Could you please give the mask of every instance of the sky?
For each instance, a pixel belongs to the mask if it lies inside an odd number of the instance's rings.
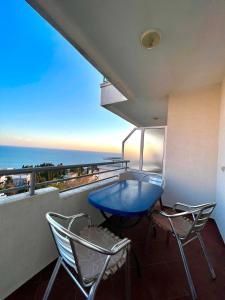
[[[9,0],[1,1],[0,18],[1,43],[0,48],[0,145],[7,145],[70,149],[117,152],[121,150],[121,142],[134,126],[100,106],[100,89],[99,85],[102,81],[102,75],[48,23],[39,15],[23,0]]]

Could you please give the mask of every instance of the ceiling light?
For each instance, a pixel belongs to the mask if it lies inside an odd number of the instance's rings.
[[[161,39],[161,35],[159,31],[155,29],[151,29],[145,32],[141,35],[141,44],[144,48],[149,49],[151,49],[155,47],[159,44]]]

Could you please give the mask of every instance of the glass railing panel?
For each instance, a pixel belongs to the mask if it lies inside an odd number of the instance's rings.
[[[135,169],[139,169],[140,148],[141,138],[141,131],[139,128],[132,133],[126,141],[124,145],[124,159],[130,161],[129,166],[130,168]]]
[[[164,148],[165,132],[165,128],[146,128],[144,132],[144,139],[143,160],[143,165],[142,170],[147,171],[159,173],[163,173],[163,162]]]

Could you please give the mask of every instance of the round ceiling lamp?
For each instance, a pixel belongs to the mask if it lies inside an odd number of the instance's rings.
[[[159,44],[161,39],[161,35],[159,31],[155,29],[151,29],[146,31],[141,35],[141,44],[144,48],[149,49],[151,49],[155,47]]]

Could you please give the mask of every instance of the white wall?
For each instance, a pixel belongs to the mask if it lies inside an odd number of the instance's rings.
[[[214,216],[219,229],[225,243],[225,169],[223,172],[221,168],[225,166],[225,79],[222,84],[221,102],[220,111],[219,135],[219,150],[218,155],[217,176],[217,205],[216,207]]]
[[[67,215],[71,215],[82,212],[88,213],[92,216],[93,222],[99,225],[103,220],[100,212],[89,204],[87,198],[90,191],[116,181],[114,179],[109,180],[73,190],[59,194],[58,188],[48,188],[37,190],[35,195],[30,197],[28,193],[20,194],[5,198],[0,201],[0,299],[3,299],[36,274],[56,258],[57,254],[45,216],[46,212],[52,211]]]
[[[167,142],[166,167],[166,186],[164,196],[164,203],[170,206],[179,201],[189,203],[196,204],[215,201],[216,195],[216,185],[218,145],[219,109],[221,88],[219,84],[214,86],[194,91],[169,96],[168,115]]]

